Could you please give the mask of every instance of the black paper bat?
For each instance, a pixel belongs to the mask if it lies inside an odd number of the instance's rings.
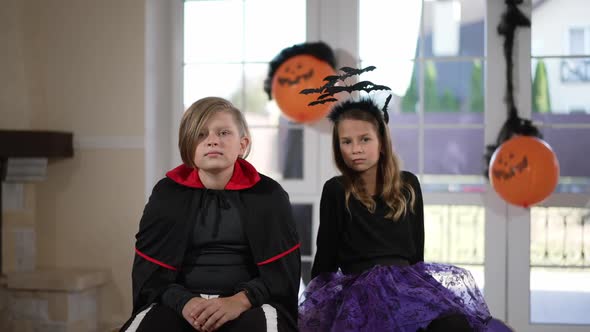
[[[318,88],[305,89],[300,92],[302,94],[320,94],[315,101],[308,103],[308,107],[320,104],[324,104],[330,102],[336,102],[339,100],[333,96],[341,92],[345,92],[352,93],[356,91],[363,91],[369,93],[378,90],[392,90],[388,87],[383,85],[377,85],[369,81],[363,81],[350,85],[338,86],[335,84],[339,81],[345,82],[347,78],[377,69],[374,65],[361,69],[357,69],[349,67],[343,67],[339,69],[345,74],[339,75],[331,75],[324,78],[325,84]],[[382,112],[385,123],[389,122],[389,116],[387,112],[387,108],[392,97],[390,93],[385,102],[384,106],[380,109],[371,101],[369,104],[360,102],[354,105],[354,107],[365,107],[365,109],[376,114]],[[330,119],[338,118],[337,114],[346,108],[336,108],[331,111]]]
[[[312,106],[320,104],[324,104],[330,102],[334,102],[339,101],[335,98],[327,98],[329,99],[317,100],[309,103],[308,106]]]
[[[339,80],[344,82],[348,78],[361,74],[365,72],[373,71],[377,67],[373,66],[369,66],[362,69],[357,69],[349,67],[343,67],[339,69],[345,73],[342,75],[331,75],[324,78],[323,80],[328,82],[319,88],[305,89],[300,92],[302,94],[322,93],[326,90],[332,95],[339,92],[344,91],[350,92],[355,91],[359,91],[362,89],[355,90],[351,90],[351,88],[341,87],[335,87],[337,88],[335,92],[331,92],[331,90]],[[368,91],[379,90],[390,90],[389,88],[383,89],[378,89],[376,88]],[[360,82],[352,86],[358,88],[363,86],[361,85],[356,85],[362,82]]]
[[[326,88],[328,94],[334,95],[334,94],[342,92],[347,92],[351,93],[357,91],[362,91],[369,92],[377,90],[392,90],[388,87],[383,85],[377,85],[369,81],[363,81],[356,83],[351,86],[334,86]]]

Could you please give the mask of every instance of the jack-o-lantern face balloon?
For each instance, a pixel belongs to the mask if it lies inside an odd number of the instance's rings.
[[[316,96],[299,94],[302,90],[307,89],[316,88],[324,84],[323,79],[330,75],[334,75],[335,71],[328,63],[310,55],[304,54],[291,57],[279,66],[273,77],[272,84],[272,95],[283,114],[288,118],[293,121],[301,123],[310,123],[315,122],[325,116],[331,105],[329,104],[324,104],[309,106],[309,103],[316,100]]]
[[[547,198],[554,190],[557,184],[559,176],[559,163],[550,146],[545,142],[535,137],[527,136],[515,136],[501,145],[494,153],[491,159],[489,170],[489,178],[494,189],[504,200],[511,204],[523,207],[529,207]]]

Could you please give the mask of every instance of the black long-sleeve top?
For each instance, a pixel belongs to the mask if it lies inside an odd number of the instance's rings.
[[[254,279],[234,285],[234,294],[244,290],[253,308],[267,303],[276,308],[278,317],[287,325],[287,331],[297,331],[297,305],[301,263],[298,236],[292,214],[288,195],[276,181],[257,172],[255,168],[245,160],[238,158],[232,177],[224,189],[237,192],[236,206],[258,274]],[[182,165],[166,173],[166,177],[157,183],[144,210],[136,236],[135,251],[132,273],[133,305],[132,315],[120,330],[125,331],[137,314],[155,303],[161,303],[163,293],[172,285],[178,283],[185,256],[190,247],[193,226],[205,211],[200,208],[207,190],[198,177],[198,170]]]
[[[193,227],[191,241],[175,284],[171,285],[162,295],[162,302],[181,315],[185,305],[191,298],[200,296],[200,294],[232,295],[236,284],[247,284],[258,276],[257,268],[254,262],[243,227],[239,212],[236,206],[240,203],[237,191],[213,190],[205,190],[201,209],[204,211]],[[257,300],[262,303],[268,301],[268,294]],[[249,287],[258,287],[253,282]]]
[[[419,182],[414,174],[405,171],[401,173],[403,183],[409,183],[413,189],[416,196],[413,212],[409,211],[398,220],[394,221],[385,217],[388,211],[388,207],[380,197],[373,197],[376,201],[376,209],[373,214],[355,198],[351,195],[349,201],[349,212],[345,205],[345,194],[342,177],[338,176],[327,181],[324,185],[320,205],[320,224],[317,239],[317,249],[312,269],[312,279],[323,272],[333,272],[359,262],[377,260],[384,257],[407,260],[411,265],[424,260],[424,229],[423,200]],[[407,202],[409,202],[409,191],[402,189]]]

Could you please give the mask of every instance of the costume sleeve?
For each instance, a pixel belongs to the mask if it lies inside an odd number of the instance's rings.
[[[256,278],[247,282],[241,283],[236,287],[236,293],[241,291],[245,291],[245,293],[253,308],[254,307],[258,307],[265,303],[269,302],[270,296],[270,292],[264,283],[262,278]]]
[[[412,264],[424,261],[424,243],[425,239],[424,222],[424,213],[423,198],[419,181],[417,177],[413,174],[410,175],[411,178],[410,183],[413,189],[415,194],[415,198],[413,228],[413,238],[416,249],[416,254],[410,262]]]
[[[274,302],[283,303],[295,318],[297,314],[297,302],[300,280],[301,257],[299,247],[299,241],[288,195],[279,185],[278,189],[266,194],[268,198],[267,203],[264,207],[265,229],[259,229],[255,231],[265,233],[264,242],[256,244],[262,254],[258,258],[257,265],[260,277],[237,285],[235,289],[236,293],[244,289],[253,307],[259,306],[265,303]]]
[[[320,204],[320,223],[316,243],[316,252],[310,277],[314,278],[320,274],[326,272],[336,272],[338,268],[339,229],[337,224],[343,213],[346,213],[345,208],[343,205],[344,199],[344,194],[336,180],[330,180],[324,184]]]
[[[189,300],[197,296],[191,292],[181,285],[177,284],[172,284],[166,289],[162,295],[162,303],[170,308],[176,312],[181,316],[184,307]]]
[[[133,305],[133,315],[152,303],[159,301],[161,295],[167,288],[171,284],[175,281],[177,274],[176,268],[173,264],[171,258],[163,254],[166,253],[170,254],[172,251],[162,239],[167,235],[170,230],[169,225],[172,223],[163,222],[163,217],[160,211],[162,206],[166,204],[166,191],[162,179],[154,188],[149,200],[144,209],[140,223],[138,233],[136,234],[135,255],[132,271]]]
[[[132,271],[133,305],[133,315],[134,315],[151,304],[159,301],[161,295],[170,284],[172,284],[176,277],[177,273],[173,271],[160,267],[156,267],[150,266],[151,263],[140,257],[136,254]]]

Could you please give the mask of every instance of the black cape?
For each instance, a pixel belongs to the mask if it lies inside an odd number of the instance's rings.
[[[279,316],[284,320],[289,331],[297,331],[297,312],[301,262],[300,258],[299,241],[288,195],[278,183],[270,178],[256,172],[259,179],[253,186],[239,190],[240,203],[238,207],[254,259],[258,266],[259,276],[255,280],[259,287],[246,290],[252,303],[252,292],[268,292],[269,304],[276,308]],[[167,176],[156,184],[148,202],[145,207],[136,238],[136,251],[132,272],[133,304],[132,316],[124,326],[129,325],[137,314],[151,305],[160,301],[160,297],[170,284],[175,283],[178,271],[182,264],[194,223],[199,214],[198,206],[205,189],[199,187],[200,180],[193,188],[176,182]],[[243,188],[239,184],[233,188]],[[241,287],[236,292],[245,288]]]

